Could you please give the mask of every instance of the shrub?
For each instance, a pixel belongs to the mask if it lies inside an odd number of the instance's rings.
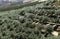
[[[53,27],[50,25],[46,27],[46,30],[49,32],[47,33],[51,33],[53,31]]]

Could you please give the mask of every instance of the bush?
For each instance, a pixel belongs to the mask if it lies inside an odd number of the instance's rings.
[[[53,27],[50,25],[46,27],[46,29],[50,34],[53,30]]]

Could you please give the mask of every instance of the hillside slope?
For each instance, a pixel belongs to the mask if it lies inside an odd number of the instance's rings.
[[[7,11],[0,12],[0,39],[60,39],[60,29],[57,28],[60,27],[60,9],[59,9],[54,6],[50,6],[49,3],[43,2],[45,3],[42,3],[36,4],[32,6],[28,6],[18,9]],[[55,32],[54,31],[59,33],[56,33],[57,35],[52,34],[52,32]]]
[[[9,5],[4,6],[6,5],[0,6],[0,11],[5,11],[17,9],[25,7],[31,6],[42,3],[40,2],[35,2],[31,3],[25,3],[23,4],[17,3]]]

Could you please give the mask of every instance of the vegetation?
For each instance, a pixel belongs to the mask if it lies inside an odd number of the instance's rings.
[[[60,10],[58,8],[47,5],[44,4],[46,3],[40,3],[42,4],[37,4],[33,6],[24,7],[20,9],[13,10],[9,11],[6,11],[0,12],[0,39],[60,39],[60,35],[57,37],[52,36],[51,32],[54,31],[53,25],[47,25],[49,26],[45,25],[45,24],[49,22],[54,23],[60,24],[60,16],[59,18],[60,14]],[[45,34],[44,33],[43,35],[41,30],[45,30],[46,31]],[[47,37],[46,34],[46,33],[48,33]],[[49,7],[44,7],[47,6]]]
[[[5,11],[17,9],[29,6],[34,6],[32,5],[41,4],[38,2],[33,2],[33,3],[21,4],[22,5],[18,4],[13,4],[4,6],[0,6],[0,11]],[[3,9],[3,7],[4,7],[4,8]]]

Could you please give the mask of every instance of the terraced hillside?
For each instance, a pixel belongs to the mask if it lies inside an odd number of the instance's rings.
[[[55,6],[50,6],[45,3],[37,4],[32,6],[27,6],[27,7],[24,7],[20,9],[16,9],[16,10],[4,11],[4,12],[0,12],[0,39],[60,39],[60,28],[59,28],[60,27],[60,9],[58,7],[57,8]],[[55,34],[54,33],[55,32]],[[56,35],[55,35],[56,34]]]

